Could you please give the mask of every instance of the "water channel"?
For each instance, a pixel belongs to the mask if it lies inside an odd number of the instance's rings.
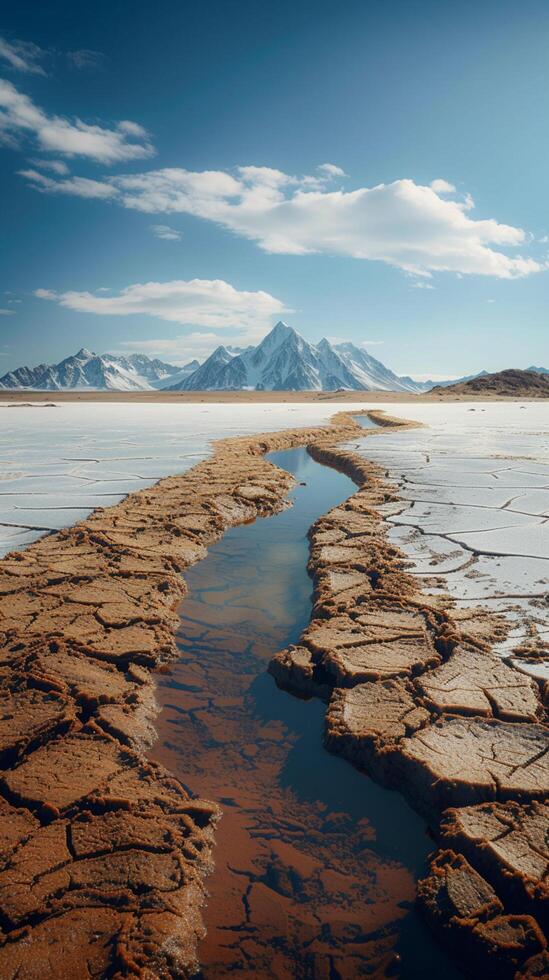
[[[396,792],[385,790],[322,747],[324,705],[315,700],[304,701],[278,689],[266,669],[273,652],[296,640],[311,616],[311,582],[307,574],[308,528],[321,515],[356,491],[351,479],[313,461],[304,448],[270,454],[270,460],[293,474],[297,483],[291,494],[292,507],[275,516],[230,530],[185,577],[190,591],[180,606],[179,660],[160,681],[158,697],[163,709],[157,723],[159,738],[153,753],[196,795],[215,800],[223,807],[205,917],[207,933],[200,950],[203,977],[316,978],[331,980],[366,976],[456,980],[461,976],[435,942],[414,908],[415,879],[421,875],[433,846],[424,823]]]

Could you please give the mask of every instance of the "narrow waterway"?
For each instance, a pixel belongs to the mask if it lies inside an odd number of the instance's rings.
[[[291,495],[294,506],[278,515],[230,530],[209,552],[208,557],[185,574],[189,592],[181,606],[180,659],[161,680],[158,695],[163,710],[158,720],[159,738],[153,753],[196,794],[220,802],[225,815],[218,827],[215,872],[209,882],[210,896],[205,914],[207,933],[200,950],[203,977],[318,978],[334,980],[364,976],[414,978],[460,976],[433,940],[414,909],[414,884],[432,847],[423,822],[396,793],[384,790],[344,761],[325,752],[322,743],[324,706],[316,700],[303,701],[277,689],[266,668],[272,653],[297,639],[310,617],[311,582],[307,574],[308,547],[307,530],[316,518],[353,493],[356,487],[347,477],[314,462],[303,448],[270,455],[271,460],[292,473],[298,482]]]

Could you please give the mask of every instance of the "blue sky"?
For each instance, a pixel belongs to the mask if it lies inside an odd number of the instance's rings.
[[[96,1],[93,5],[19,1],[0,21],[0,153],[3,243],[0,291],[0,371],[25,363],[57,360],[84,345],[97,350],[144,351],[178,363],[206,354],[218,343],[254,343],[281,317],[313,341],[325,336],[360,342],[398,373],[437,377],[549,362],[548,298],[547,125],[549,7],[543,2],[366,2],[362,0],[260,3],[250,0],[193,3]]]

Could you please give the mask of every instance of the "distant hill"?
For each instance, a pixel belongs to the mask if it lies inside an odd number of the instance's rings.
[[[530,369],[526,370],[508,369],[496,373],[482,375],[467,381],[448,386],[435,386],[432,390],[431,394],[451,398],[473,396],[529,398],[549,398],[549,374],[542,373],[542,369]]]

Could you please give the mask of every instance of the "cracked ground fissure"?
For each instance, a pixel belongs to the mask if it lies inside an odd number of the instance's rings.
[[[411,609],[425,621],[423,635],[393,650],[382,641],[367,644],[369,659],[350,659],[343,645],[314,653],[307,642],[276,657],[272,669],[279,683],[330,699],[326,742],[385,782],[395,778],[414,804],[438,826],[442,808],[470,809],[481,826],[489,807],[521,807],[521,826],[533,834],[529,820],[546,783],[546,768],[527,775],[530,748],[547,735],[540,701],[533,721],[523,708],[514,722],[469,715],[454,704],[450,712],[424,707],[416,681],[468,647],[489,653],[490,643],[475,640],[475,614],[454,620],[441,601],[422,596],[404,569],[401,554],[384,540],[384,525],[375,507],[393,498],[378,467],[334,445],[357,434],[357,424],[341,412],[328,428],[284,432],[220,442],[213,457],[180,477],[168,478],[75,526],[8,557],[0,564],[0,630],[3,634],[4,749],[10,762],[2,777],[5,841],[0,887],[11,900],[0,945],[1,976],[24,978],[31,957],[47,956],[57,975],[81,976],[84,959],[88,976],[187,976],[196,968],[196,942],[202,934],[201,910],[218,807],[190,797],[180,784],[142,754],[153,738],[154,698],[150,669],[174,658],[175,605],[185,591],[179,572],[201,558],[226,527],[279,510],[292,480],[261,457],[271,449],[310,444],[313,457],[350,475],[362,489],[314,526],[311,562],[317,595],[313,621],[343,617],[353,630],[366,628],[373,609],[387,623]],[[435,856],[430,875],[420,887],[420,900],[433,926],[459,947],[470,948],[491,967],[539,977],[545,943],[536,917],[543,890],[541,881],[525,873],[516,854],[506,855],[505,910],[492,886],[496,871],[481,879],[476,855],[486,842],[479,831],[480,846],[468,845],[469,861],[446,848]],[[83,879],[65,881],[50,836],[63,829],[58,846],[66,851],[67,823],[105,841],[87,864]],[[404,732],[375,724],[379,684],[394,682],[397,700],[408,696]],[[518,760],[510,781],[497,776],[497,798],[491,798],[483,756],[495,738]],[[98,605],[108,613],[108,627],[83,604],[67,616],[68,599],[82,582],[111,589]],[[467,890],[490,889],[493,916],[477,919],[473,903],[458,903],[449,919],[448,902],[460,894],[465,881]],[[335,529],[344,541],[350,524],[361,555],[315,549],[315,533]],[[170,842],[167,856],[141,848],[143,825],[149,840],[157,833]],[[448,757],[472,770],[471,778],[456,779],[455,766],[437,771],[435,760]],[[527,915],[514,913],[515,884],[531,897]],[[19,710],[28,741],[12,733]],[[344,578],[349,571],[365,576],[362,586]],[[359,688],[371,707],[351,703]],[[54,695],[63,700],[63,732]],[[145,617],[127,619],[136,604]],[[52,586],[63,601],[50,606]],[[42,612],[36,616],[31,602],[38,597]],[[25,699],[30,691],[38,692],[31,708]],[[376,658],[385,665],[378,681]]]
[[[177,656],[174,635],[180,620],[174,610],[186,591],[180,572],[206,555],[206,548],[231,526],[279,511],[292,482],[290,475],[263,459],[266,452],[321,441],[335,441],[355,436],[360,426],[343,412],[327,426],[223,440],[215,445],[214,455],[183,474],[132,494],[113,507],[97,510],[82,523],[45,537],[22,552],[11,552],[0,563],[0,701],[0,747],[3,768],[0,777],[0,905],[3,911],[0,936],[0,975],[7,978],[33,977],[46,960],[54,976],[188,976],[195,971],[197,942],[203,932],[204,879],[211,869],[211,850],[219,807],[192,797],[164,768],[148,760],[145,753],[155,737],[154,671]],[[85,860],[74,858],[66,843],[83,835],[94,842]]]
[[[445,939],[472,976],[545,976],[549,971],[545,935],[547,899],[547,844],[549,772],[547,761],[547,729],[543,687],[491,651],[510,629],[503,618],[480,608],[454,612],[447,596],[422,595],[417,578],[407,572],[408,561],[388,537],[388,519],[381,516],[388,501],[398,498],[398,489],[387,483],[386,470],[359,457],[350,449],[312,446],[313,458],[357,474],[357,464],[362,459],[361,489],[342,506],[321,517],[312,527],[310,568],[316,585],[312,620],[297,643],[275,655],[269,667],[279,685],[303,696],[317,696],[327,702],[325,744],[385,785],[399,790],[430,822],[441,849],[432,858],[430,873],[418,886],[418,901],[434,930]],[[519,814],[523,836],[507,851],[493,852],[490,864],[483,859],[488,845],[482,829],[493,813]],[[401,622],[412,611],[424,621],[423,635],[402,632],[398,651],[386,634],[387,624]],[[445,833],[451,814],[455,823],[463,812],[477,833],[474,844],[462,835]],[[369,569],[367,584],[344,583],[358,567]],[[541,850],[545,859],[532,870],[532,838],[537,833],[536,855]],[[465,673],[470,683],[465,689],[453,680]],[[353,551],[346,550],[351,522]],[[475,904],[479,891],[485,894],[481,906]],[[327,539],[338,543],[331,551],[325,544]]]

